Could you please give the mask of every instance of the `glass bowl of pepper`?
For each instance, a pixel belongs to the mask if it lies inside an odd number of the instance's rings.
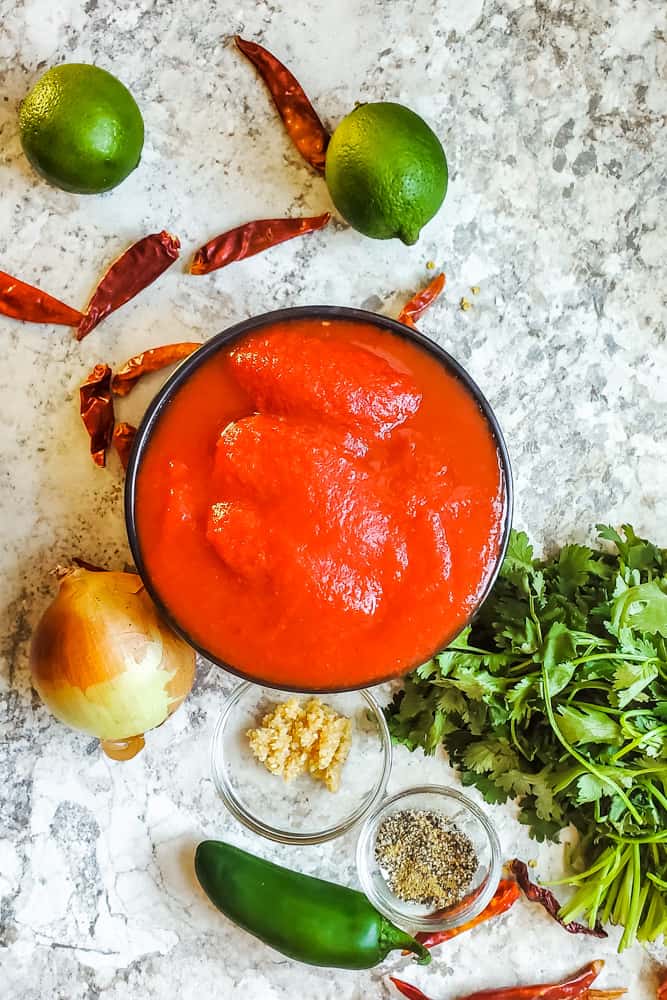
[[[470,922],[487,906],[498,886],[502,867],[501,848],[495,829],[486,815],[474,802],[455,789],[435,784],[407,789],[385,800],[367,817],[358,840],[356,857],[358,874],[364,892],[380,912],[399,925],[424,932],[446,931]]]

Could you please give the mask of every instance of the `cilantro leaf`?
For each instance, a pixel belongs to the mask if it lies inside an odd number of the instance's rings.
[[[517,768],[510,768],[502,772],[494,771],[494,779],[497,785],[514,797],[521,797],[530,793],[532,788],[532,783],[530,775]]]
[[[559,591],[566,597],[572,597],[578,589],[586,583],[589,575],[595,568],[592,559],[593,553],[591,549],[580,545],[570,544],[561,549],[557,565],[557,583]]]
[[[487,669],[481,669],[470,666],[457,666],[452,675],[452,683],[469,698],[475,701],[487,700],[495,694],[503,692],[507,686],[505,679],[494,677]]]
[[[658,675],[658,668],[656,664],[649,662],[639,662],[625,661],[617,668],[614,678],[614,689],[617,694],[617,703],[620,708],[624,708],[631,702],[639,699],[646,700],[648,696],[643,696],[642,692]]]
[[[550,841],[557,841],[562,827],[561,822],[542,818],[538,815],[534,809],[524,808],[519,813],[519,822],[530,827],[529,831],[532,838],[539,842]]]
[[[531,573],[534,567],[533,563],[534,559],[532,546],[526,533],[512,529],[505,557],[501,571],[502,576],[519,572]]]
[[[620,727],[614,718],[598,710],[587,708],[577,708],[572,705],[559,705],[558,710],[558,724],[561,731],[567,741],[573,744],[602,743],[609,743],[617,745],[621,742],[621,732]]]
[[[608,790],[604,783],[590,773],[584,773],[577,780],[577,802],[580,803],[594,802],[599,800]]]
[[[466,768],[477,773],[485,773],[502,772],[507,769],[515,768],[519,765],[516,753],[510,746],[506,739],[498,738],[487,738],[470,744],[463,753],[463,762]]]
[[[540,674],[532,674],[521,678],[508,690],[506,697],[510,709],[509,718],[516,721],[521,721],[529,715],[531,704],[539,694],[540,684]]]
[[[654,580],[628,588],[616,598],[611,605],[611,624],[617,631],[625,627],[652,634],[658,633],[663,636],[667,637],[667,595]]]
[[[498,786],[492,779],[485,775],[478,775],[473,772],[465,771],[461,773],[461,779],[463,787],[468,787],[472,786],[476,787],[488,804],[501,804],[506,802],[509,797],[509,793]]]

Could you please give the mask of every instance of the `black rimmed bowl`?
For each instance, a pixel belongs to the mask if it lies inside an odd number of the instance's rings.
[[[416,330],[390,318],[364,310],[334,306],[304,306],[275,311],[245,320],[214,336],[180,364],[158,392],[149,406],[137,431],[127,467],[125,487],[125,514],[128,537],[137,570],[152,598],[174,630],[202,655],[215,664],[245,679],[271,687],[292,690],[263,678],[249,674],[215,656],[200,643],[194,641],[162,598],[148,571],[142,552],[137,528],[136,507],[137,482],[143,457],[163,412],[182,386],[196,370],[217,352],[253,332],[278,323],[301,319],[338,320],[366,323],[410,341],[434,357],[463,384],[480,408],[494,436],[502,471],[505,497],[505,516],[497,560],[473,612],[461,628],[468,624],[487,596],[496,579],[508,545],[512,518],[513,496],[511,469],[507,447],[500,427],[490,404],[469,374],[452,356],[436,343]],[[346,690],[337,686],[332,689],[308,689],[312,693]],[[396,678],[393,674],[372,682],[377,684]],[[368,684],[358,684],[347,690],[363,688]],[[441,651],[442,647],[433,651],[432,656]]]

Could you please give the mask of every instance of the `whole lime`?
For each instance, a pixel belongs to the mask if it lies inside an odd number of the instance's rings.
[[[96,66],[85,64],[63,64],[48,70],[34,86],[22,103],[19,115],[20,135],[24,151],[34,168],[49,182],[68,191],[87,194],[99,193],[115,187],[138,165],[143,147],[144,127],[142,116],[132,94],[115,76]]]
[[[438,211],[446,194],[448,178],[446,157],[439,139],[421,117],[403,105],[387,102],[362,104],[343,119],[332,136],[326,155],[326,180],[335,206],[352,227],[370,237],[380,239],[397,237],[410,246],[417,241],[421,229]]]

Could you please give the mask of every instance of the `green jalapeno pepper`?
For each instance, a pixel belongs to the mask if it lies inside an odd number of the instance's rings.
[[[196,848],[195,871],[201,886],[217,908],[236,924],[290,958],[312,965],[350,969],[370,968],[382,961],[392,949],[412,951],[423,965],[430,961],[430,953],[409,934],[395,926],[379,913],[360,892],[283,868],[222,842],[205,840]]]

